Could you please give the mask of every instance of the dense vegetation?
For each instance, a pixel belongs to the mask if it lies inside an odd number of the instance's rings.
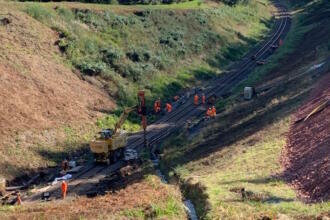
[[[75,0],[70,0],[73,2],[79,2],[92,3],[111,4],[121,4],[125,5],[142,4],[146,5],[147,4],[153,4],[151,5],[160,4],[165,4],[180,3],[188,1],[194,1],[192,0]],[[221,2],[228,5],[232,6],[238,3],[243,0],[213,0],[216,2]],[[52,0],[41,0],[41,2],[49,2]],[[19,0],[22,1],[27,1],[25,0]],[[31,1],[35,1],[37,0],[33,0]],[[31,0],[26,0],[29,1]],[[57,0],[60,1],[62,0]]]
[[[142,88],[147,91],[148,96],[160,96],[164,98],[171,98],[178,90],[195,83],[199,80],[205,80],[215,75],[215,69],[223,67],[229,63],[238,59],[259,39],[267,28],[265,20],[271,18],[267,6],[254,1],[247,1],[234,7],[224,6],[214,9],[165,10],[166,9],[138,8],[130,12],[122,10],[112,10],[105,6],[97,10],[59,6],[35,4],[28,4],[25,10],[31,16],[49,26],[59,33],[59,38],[57,45],[72,65],[86,75],[98,78],[111,96],[115,97],[120,105],[134,105],[136,90]],[[235,27],[241,27],[238,31]]]

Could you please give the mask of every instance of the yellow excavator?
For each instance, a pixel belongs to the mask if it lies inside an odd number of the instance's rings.
[[[111,129],[104,129],[99,132],[99,136],[97,138],[90,142],[90,149],[94,156],[96,162],[101,163],[105,163],[109,164],[114,163],[119,159],[123,157],[124,149],[127,144],[127,134],[119,131],[121,127],[127,118],[130,112],[136,109],[136,106],[128,108],[125,108],[113,130]]]

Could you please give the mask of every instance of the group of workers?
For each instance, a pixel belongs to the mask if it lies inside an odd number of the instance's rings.
[[[161,101],[159,97],[155,102],[154,105],[154,111],[156,114],[161,112]],[[166,103],[165,106],[165,108],[167,112],[171,112],[172,110],[172,105],[170,103]],[[179,97],[177,96],[174,97],[177,98],[178,101]]]
[[[194,95],[194,104],[196,107],[199,103],[199,97],[197,93]],[[202,102],[201,102],[204,106],[206,103],[206,98],[205,94],[202,94],[201,99]]]
[[[206,103],[206,98],[205,94],[202,94],[201,97],[200,97],[199,96],[196,92],[193,98],[194,105],[196,106],[200,105],[199,100],[201,98],[201,103],[203,105],[207,104]],[[206,112],[206,116],[209,118],[215,118],[216,114],[216,110],[215,106],[211,106],[213,107],[209,107]],[[154,103],[154,111],[156,114],[161,112],[161,101],[159,97]],[[167,112],[171,112],[172,110],[172,106],[171,104],[167,102],[165,105],[165,109]],[[173,99],[175,102],[179,100],[181,98],[177,95],[173,97]]]
[[[209,107],[206,112],[206,117],[209,118],[215,118],[216,116],[216,110],[215,106],[213,106],[211,107],[213,108]]]

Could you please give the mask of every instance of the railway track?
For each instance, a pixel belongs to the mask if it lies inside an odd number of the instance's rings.
[[[240,64],[236,65],[229,69],[238,69],[238,71],[230,71],[224,76],[212,83],[204,92],[207,98],[214,94],[215,94],[219,97],[228,91],[232,86],[246,78],[253,68],[257,65],[255,60],[251,60],[251,56],[254,55],[257,60],[265,59],[270,55],[269,50],[274,43],[277,43],[280,38],[285,36],[290,26],[290,19],[285,9],[281,6],[277,4],[279,17],[275,25],[275,33],[259,48],[254,52],[250,53],[245,56]],[[175,110],[163,118],[154,123],[147,131],[148,133],[147,138],[149,145],[154,144],[174,131],[176,127],[181,127],[185,121],[194,116],[198,116],[204,113],[205,110],[200,105],[197,109],[192,100],[189,101],[178,109]],[[132,148],[137,148],[145,143],[140,135],[129,140],[128,146]]]
[[[272,45],[278,42],[278,40],[284,38],[290,27],[290,18],[286,8],[276,2],[273,2],[277,9],[274,26],[270,36],[245,55],[240,62],[229,67],[227,72],[207,86],[204,92],[207,98],[214,94],[220,97],[224,94],[231,88],[239,82],[245,79],[249,74],[257,65],[256,60],[264,60],[271,55],[270,50]],[[174,132],[185,124],[187,120],[205,113],[205,109],[200,105],[195,107],[191,98],[187,102],[176,108],[170,113],[166,115],[147,128],[147,141],[150,146],[156,144]],[[69,182],[69,192],[73,193],[81,191],[82,189],[87,190],[91,188],[93,184],[97,183],[108,174],[116,171],[124,166],[124,162],[120,161],[110,166],[107,166],[88,164],[83,171],[73,176],[73,177]],[[143,133],[139,132],[129,137],[127,147],[141,150],[144,144]],[[60,198],[60,184],[49,187],[46,191],[50,193],[55,198]],[[25,201],[30,201],[39,200],[43,192],[39,192],[34,195],[25,197]],[[255,61],[250,58],[255,55]]]

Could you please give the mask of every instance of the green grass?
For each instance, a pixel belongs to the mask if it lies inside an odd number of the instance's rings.
[[[109,128],[114,129],[114,125],[116,124],[119,119],[119,118],[117,115],[113,114],[109,115],[108,115],[103,118],[97,120],[96,124],[99,128],[104,129],[105,129]],[[121,129],[126,131],[129,132],[135,132],[140,130],[140,124],[132,122],[133,121],[127,120],[126,120],[122,126]]]
[[[271,63],[257,69],[245,82],[234,89],[234,95],[217,103],[217,108],[224,110],[220,114],[220,119],[204,128],[190,140],[183,134],[176,134],[162,146],[164,155],[162,159],[161,166],[169,177],[178,176],[184,184],[188,182],[199,185],[203,192],[202,194],[195,188],[198,193],[190,193],[199,215],[206,219],[261,219],[264,215],[276,220],[282,215],[296,219],[303,218],[312,219],[330,212],[330,202],[325,202],[309,204],[303,203],[292,188],[279,177],[283,170],[280,162],[282,149],[286,146],[286,138],[290,125],[291,114],[300,104],[310,90],[314,81],[308,77],[289,83],[283,81],[280,87],[274,87],[272,92],[263,95],[261,94],[250,102],[243,102],[239,96],[242,90],[242,86],[265,83],[265,77],[277,68],[281,69],[277,64],[286,64],[285,59],[297,52],[297,48],[306,40],[304,34],[310,34],[317,27],[319,19],[313,19],[314,23],[305,26],[306,17],[310,18],[309,13],[301,15],[295,15],[293,22],[293,27],[281,48],[279,48],[271,59]],[[316,61],[312,60],[299,65],[293,65],[288,68],[286,73],[277,71],[277,77],[302,73]],[[318,42],[318,54],[317,61],[329,55],[327,48],[327,40]],[[323,4],[310,5],[313,9],[304,9],[310,13],[318,9],[320,13],[327,8]],[[250,192],[252,196],[243,200],[240,192],[233,192],[242,188]],[[302,58],[306,59],[312,51],[306,51]],[[201,194],[204,198],[201,202]],[[247,127],[243,126],[247,123]]]
[[[194,71],[203,71],[200,66],[214,71],[219,67],[223,68],[227,64],[240,58],[249,47],[262,37],[265,31],[269,28],[261,20],[267,21],[270,17],[269,7],[252,1],[232,7],[221,5],[217,8],[209,9],[197,9],[199,1],[190,1],[183,3],[167,5],[141,6],[138,13],[128,12],[123,8],[133,9],[137,6],[121,6],[121,10],[103,4],[98,11],[81,9],[83,4],[71,6],[62,3],[56,4],[25,3],[25,11],[31,16],[60,33],[59,46],[68,60],[84,74],[98,76],[108,81],[107,89],[110,95],[116,98],[120,106],[129,106],[136,102],[135,94],[138,89],[145,89],[149,99],[153,99],[158,96],[168,98],[182,88],[194,85],[199,80],[195,78]],[[183,76],[183,72],[191,76]],[[59,5],[56,9],[53,5]]]
[[[305,24],[308,19],[313,19],[313,16],[310,16],[312,13],[308,11],[315,10],[314,17],[318,13],[324,12],[330,7],[329,4],[324,1],[316,0],[317,1],[310,2],[307,6],[297,9],[296,13],[293,14],[292,19],[291,30],[286,37],[284,42],[280,49],[275,52],[267,61],[266,65],[259,67],[249,75],[247,79],[232,89],[235,93],[239,93],[246,86],[254,86],[258,82],[271,71],[278,66],[280,62],[294,52],[296,47],[302,42],[305,35],[307,33],[318,25],[317,23]],[[317,58],[320,60],[327,57],[329,49],[330,39],[327,41],[321,41],[318,50],[323,50],[323,55]],[[293,4],[293,2],[286,2],[287,5]],[[302,10],[302,12],[299,11]],[[304,66],[301,67],[304,68]]]
[[[285,144],[284,133],[289,129],[289,118],[286,118],[255,135],[263,138],[252,147],[242,150],[241,145],[245,140],[232,146],[221,154],[222,157],[212,162],[222,169],[220,172],[215,169],[209,168],[210,174],[205,174],[197,179],[206,186],[208,195],[213,208],[212,212],[209,216],[210,219],[221,216],[224,219],[239,219],[243,216],[257,216],[259,213],[274,218],[280,213],[291,216],[308,215],[316,215],[323,212],[329,211],[329,207],[330,203],[308,205],[303,203],[297,199],[294,191],[285,183],[273,176],[277,173],[281,171],[279,160],[281,150]],[[230,189],[243,187],[247,190],[265,197],[262,201],[252,201],[242,202],[240,194],[230,192]],[[192,164],[188,167],[195,172],[204,168]],[[228,155],[226,151],[235,151],[235,156]]]
[[[57,44],[62,51],[66,61],[83,74],[101,78],[106,82],[105,89],[116,100],[119,107],[136,105],[136,92],[141,89],[145,89],[148,108],[152,109],[153,101],[159,96],[163,102],[170,101],[182,89],[194,86],[198,86],[215,76],[230,63],[237,60],[256,42],[264,36],[271,26],[270,7],[265,3],[259,3],[252,1],[232,7],[220,4],[217,8],[209,8],[209,4],[199,4],[198,0],[175,4],[165,5],[113,6],[106,5],[58,3],[23,3],[23,10],[31,16],[59,33],[60,38]],[[118,114],[112,114],[97,121],[99,128],[113,127],[117,119]],[[135,131],[139,129],[139,121],[137,116],[130,116],[124,127],[127,131]]]
[[[295,218],[306,216],[314,217],[324,213],[330,212],[330,202],[306,204],[298,199],[295,191],[277,176],[283,171],[280,162],[281,152],[286,143],[286,137],[290,124],[290,115],[280,118],[275,113],[269,114],[258,120],[266,120],[277,118],[252,134],[228,144],[226,138],[231,136],[240,138],[236,133],[215,136],[221,146],[216,152],[204,157],[194,156],[189,150],[205,148],[206,153],[213,147],[207,141],[213,138],[211,131],[221,131],[235,125],[228,123],[227,120],[235,122],[234,118],[222,118],[203,129],[201,133],[188,142],[184,135],[175,136],[162,146],[164,155],[161,164],[162,169],[166,171],[169,177],[173,177],[174,172],[184,182],[198,183],[202,188],[203,201],[196,202],[201,198],[201,192],[195,188],[191,188],[188,198],[193,200],[199,215],[207,219],[255,219],[265,216],[275,219],[280,214]],[[256,196],[243,201],[240,193],[231,192],[236,188],[244,188]],[[289,97],[280,99],[274,98],[263,109],[267,111],[273,108],[280,103],[288,101]],[[233,113],[239,110],[232,107],[228,107],[228,111]],[[297,92],[304,89],[304,85],[298,85]],[[295,100],[290,106],[285,108],[293,108],[297,104]],[[242,130],[239,134],[243,135],[246,130]],[[244,123],[244,116],[239,123]],[[237,102],[236,106],[245,104]],[[248,119],[251,115],[246,113]]]

